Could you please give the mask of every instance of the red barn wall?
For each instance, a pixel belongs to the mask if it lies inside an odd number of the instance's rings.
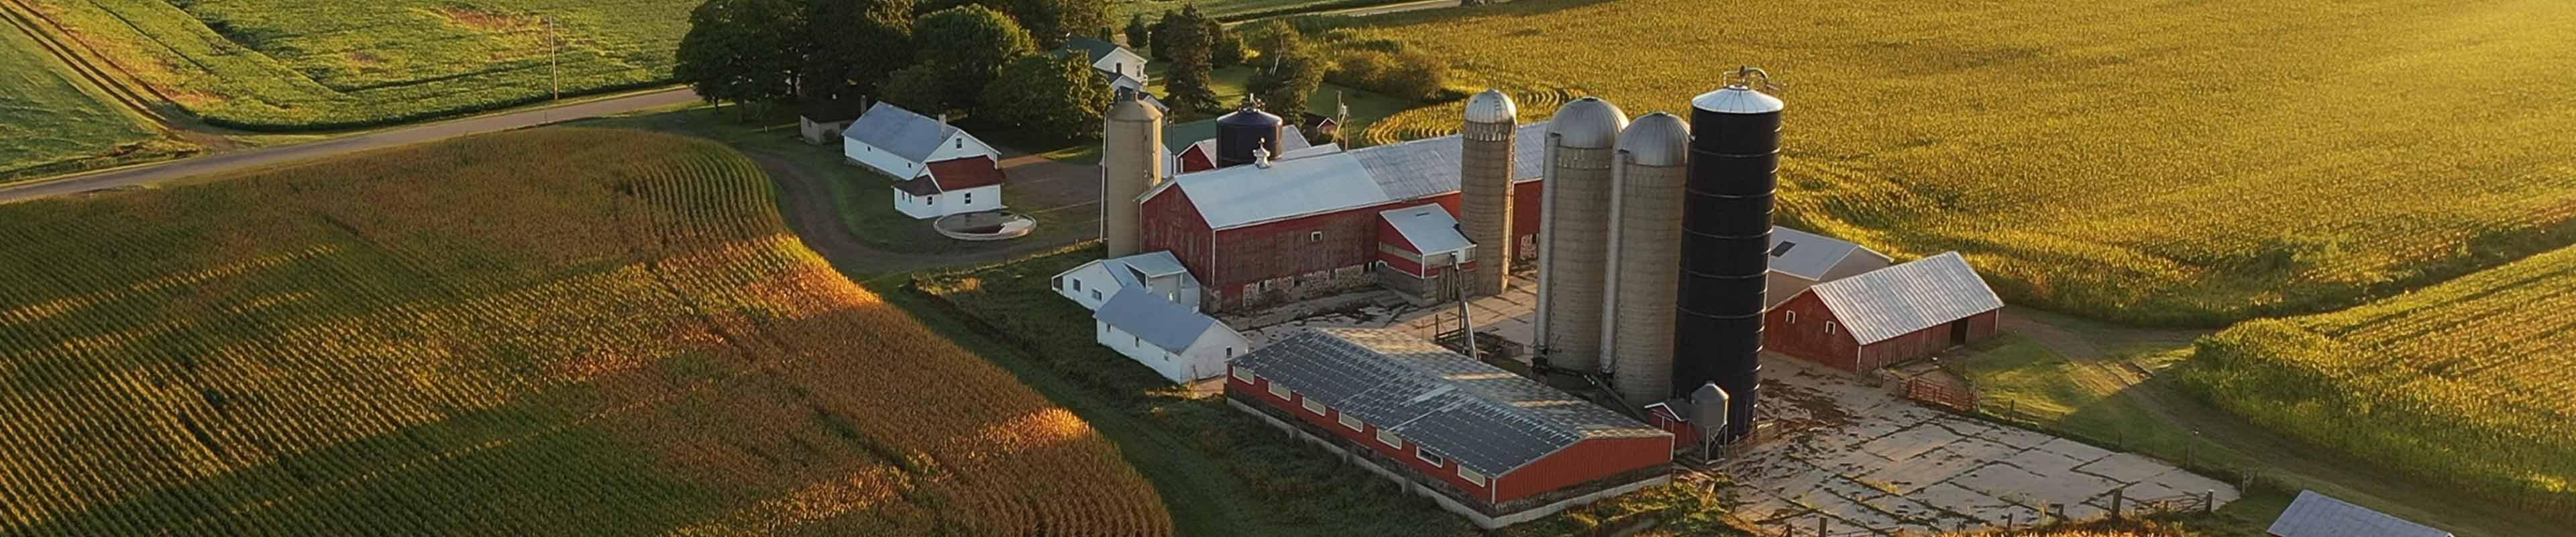
[[[1184,190],[1171,186],[1142,203],[1140,232],[1143,252],[1171,251],[1191,273],[1205,282],[1212,281],[1216,276],[1214,235]],[[1213,291],[1203,283],[1203,300],[1207,291]]]
[[[1511,220],[1511,230],[1515,237],[1508,249],[1512,260],[1535,260],[1538,254],[1535,244],[1535,237],[1541,225],[1541,206],[1544,197],[1543,180],[1530,180],[1514,184]]]
[[[1951,336],[1952,322],[1939,325],[1861,347],[1858,371],[1867,371],[1930,356],[1953,347]],[[1968,322],[1968,343],[1982,341],[1996,334],[2000,311],[1989,311],[1954,322]]]
[[[1433,467],[1419,456],[1419,445],[1405,438],[1401,447],[1390,446],[1376,438],[1380,428],[1375,424],[1363,423],[1363,428],[1355,431],[1338,422],[1341,412],[1328,406],[1326,415],[1318,415],[1301,406],[1303,393],[1293,393],[1291,398],[1279,398],[1267,391],[1269,381],[1265,376],[1252,384],[1229,374],[1226,387],[1230,392],[1251,395],[1257,400],[1293,415],[1303,421],[1365,446],[1381,454],[1404,463],[1413,473],[1430,477],[1474,495],[1493,504],[1496,491],[1486,487],[1500,483],[1488,475],[1488,485],[1473,485],[1457,475],[1455,461],[1449,461],[1439,467]],[[1569,447],[1560,457],[1575,450]],[[1515,497],[1504,497],[1500,501],[1508,501]],[[1594,477],[1611,475],[1605,472]]]
[[[1839,327],[1840,319],[1813,293],[1804,293],[1766,313],[1764,332],[1766,350],[1818,362],[1840,369],[1856,371],[1859,346],[1848,330]],[[1831,333],[1827,333],[1828,321],[1838,326]]]
[[[1222,230],[1211,230],[1183,189],[1170,186],[1142,204],[1143,251],[1171,250],[1204,285],[1203,309],[1224,311],[1329,295],[1369,285],[1372,280],[1360,269],[1377,259],[1379,212],[1429,203],[1440,205],[1455,217],[1459,214],[1460,193],[1454,192]],[[1535,259],[1534,244],[1540,221],[1541,181],[1529,180],[1514,184],[1512,255],[1521,260]],[[1322,242],[1306,242],[1314,230],[1326,233]],[[1266,280],[1274,283],[1270,291],[1259,291],[1259,283]]]
[[[1503,476],[1496,481],[1495,502],[1506,502],[1539,494],[1630,471],[1670,462],[1673,448],[1671,441],[1664,437],[1640,437],[1633,438],[1597,439],[1582,441]]]

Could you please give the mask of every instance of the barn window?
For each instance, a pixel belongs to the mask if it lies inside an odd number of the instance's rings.
[[[1426,448],[1417,448],[1417,454],[1418,458],[1434,467],[1443,467],[1446,463],[1445,458],[1438,454]]]
[[[1484,475],[1469,469],[1461,465],[1457,471],[1458,476],[1463,480],[1468,482],[1473,485],[1481,487],[1486,484],[1486,479]]]
[[[1230,360],[1235,354],[1237,348],[1231,347],[1225,347],[1225,357]]]
[[[1359,431],[1365,429],[1362,421],[1356,417],[1345,412],[1338,420],[1344,426],[1354,431]]]
[[[1323,231],[1313,231],[1308,235],[1309,243],[1316,243],[1321,241],[1323,237]]]
[[[931,196],[927,196],[923,198],[923,204],[936,204],[937,200],[935,195]]]
[[[1835,323],[1830,321],[1826,323],[1826,333],[1830,335],[1837,333],[1838,325]]]
[[[1291,398],[1292,394],[1291,390],[1272,379],[1267,389],[1269,393],[1283,400]]]
[[[1786,323],[1795,324],[1797,321],[1797,311],[1784,311]]]
[[[1071,284],[1071,288],[1076,291],[1080,291],[1083,290],[1081,281],[1077,278],[1069,280]]]
[[[1248,383],[1256,382],[1257,376],[1253,371],[1245,367],[1237,366],[1230,369],[1234,378]]]
[[[1391,447],[1400,447],[1403,445],[1400,437],[1389,430],[1381,429],[1377,434],[1378,440]]]
[[[963,138],[959,138],[954,141],[954,147],[958,149],[962,149]]]
[[[1318,415],[1325,415],[1329,413],[1329,409],[1319,401],[1312,398],[1310,393],[1310,396],[1304,399],[1301,404],[1304,408]]]
[[[1095,289],[1090,291],[1091,297],[1095,300],[1103,300],[1104,298],[1102,293],[1099,289]]]

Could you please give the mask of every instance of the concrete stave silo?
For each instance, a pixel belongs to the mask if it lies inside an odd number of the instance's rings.
[[[1584,372],[1598,371],[1604,330],[1602,323],[1611,188],[1610,167],[1619,132],[1627,126],[1627,116],[1615,105],[1592,96],[1564,104],[1550,122],[1546,136],[1541,231],[1539,303],[1536,326],[1537,344],[1550,366]]]
[[[1166,162],[1163,156],[1163,113],[1156,107],[1140,99],[1139,94],[1128,93],[1116,101],[1106,115],[1103,154],[1100,164],[1102,172],[1102,233],[1109,259],[1142,253],[1141,212],[1137,199],[1164,178]]]
[[[1474,257],[1477,266],[1470,276],[1466,293],[1472,296],[1486,296],[1501,293],[1511,269],[1512,174],[1515,167],[1517,107],[1511,98],[1500,91],[1489,89],[1468,100],[1461,132],[1461,232],[1478,247]]]
[[[1674,396],[1712,381],[1730,396],[1726,437],[1739,438],[1751,432],[1758,393],[1771,220],[1774,203],[1783,102],[1752,88],[1753,79],[1760,78],[1759,70],[1746,69],[1740,76],[1745,79],[1694,99],[1686,201],[1683,211],[1682,265],[1674,343],[1679,352],[1673,367]]]
[[[1646,405],[1673,396],[1674,325],[1680,269],[1679,249],[1690,135],[1689,126],[1679,117],[1662,111],[1638,117],[1619,137],[1612,170],[1614,203],[1611,213],[1613,226],[1609,231],[1608,272],[1605,295],[1611,299],[1604,308],[1602,321],[1609,331],[1602,345],[1602,361],[1611,374],[1611,386],[1628,405]]]

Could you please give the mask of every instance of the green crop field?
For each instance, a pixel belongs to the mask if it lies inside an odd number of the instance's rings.
[[[2200,342],[2196,359],[2181,378],[2205,397],[2250,420],[2302,439],[2474,490],[2497,494],[2525,509],[2576,519],[2576,401],[2566,394],[2576,390],[2576,300],[2576,248],[2566,248],[2407,294],[2335,313],[2246,323]]]
[[[1715,88],[1739,64],[1763,66],[1788,86],[1783,219],[1909,256],[1962,250],[2010,297],[2020,302],[2122,321],[2211,326],[2259,316],[2331,311],[2564,245],[2576,230],[2576,107],[2564,104],[2576,85],[2576,4],[2558,0],[2312,0],[2232,2],[1994,0],[1985,2],[1611,0],[1523,0],[1498,6],[1387,16],[1357,30],[1452,58],[1470,84],[1481,76],[1508,87],[1549,86],[1609,97],[1632,113],[1686,110],[1688,97]],[[1432,132],[1455,127],[1455,114],[1410,114],[1379,127]],[[1531,119],[1544,118],[1553,106],[1522,106]]]
[[[666,79],[693,0],[385,0],[365,2],[312,2],[285,0],[0,0],[14,8],[29,7],[66,35],[178,105],[216,125],[256,130],[304,130],[378,125],[534,102],[551,96],[559,69],[561,89],[568,94],[649,84]],[[562,45],[550,55],[547,29],[549,20]]]
[[[0,535],[568,535],[731,534],[1168,535],[1172,524],[1156,491],[1090,425],[836,272],[784,227],[769,180],[751,160],[712,142],[624,130],[537,129],[361,154],[203,184],[0,206],[0,282],[0,425]]]
[[[138,157],[145,153],[167,153],[178,145],[76,78],[26,34],[7,26],[0,26],[0,140],[8,140],[0,145],[0,183],[36,175],[63,172],[90,165],[116,162],[121,157]]]

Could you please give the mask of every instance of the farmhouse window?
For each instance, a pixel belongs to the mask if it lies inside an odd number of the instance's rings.
[[[962,149],[963,138],[958,139],[954,140],[954,148]]]
[[[1436,468],[1444,466],[1446,462],[1445,458],[1438,454],[1426,448],[1421,448],[1417,447],[1417,454],[1418,458]]]
[[[1381,429],[1377,434],[1378,440],[1391,447],[1400,447],[1403,445],[1400,437],[1389,430]]]
[[[1318,415],[1325,415],[1329,413],[1329,409],[1323,404],[1312,398],[1311,395],[1300,402],[1302,407]]]
[[[935,195],[931,196],[927,196],[923,198],[923,203],[928,204],[936,204],[937,200]]]
[[[1345,412],[1338,420],[1344,426],[1354,431],[1364,430],[1364,426],[1361,420],[1356,417]]]
[[[1473,485],[1481,487],[1486,484],[1486,479],[1484,475],[1469,469],[1461,465],[1457,472],[1458,476],[1463,480],[1468,482]]]
[[[967,192],[962,194],[963,196],[963,203],[968,204],[973,204],[973,199],[972,192]]]
[[[1267,389],[1269,393],[1283,400],[1291,398],[1292,394],[1291,390],[1284,386],[1279,384],[1273,379]]]
[[[1071,284],[1073,290],[1078,291],[1083,290],[1081,281],[1077,278],[1069,280]]]

